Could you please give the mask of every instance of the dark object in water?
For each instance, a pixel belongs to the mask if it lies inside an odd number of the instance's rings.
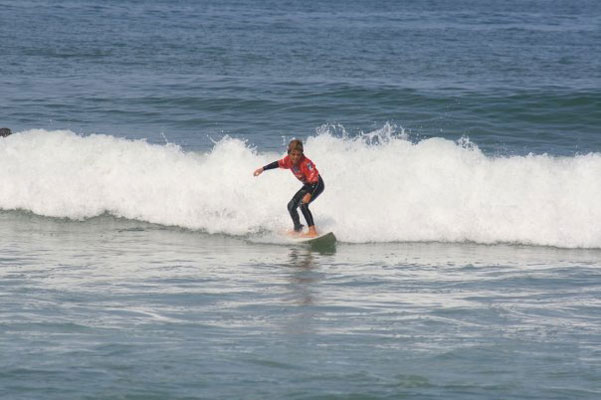
[[[4,137],[8,136],[12,134],[12,131],[8,128],[0,128],[0,137]]]

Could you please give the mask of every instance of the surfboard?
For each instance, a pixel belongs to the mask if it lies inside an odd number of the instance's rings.
[[[308,238],[306,237],[299,237],[291,239],[296,243],[306,244],[314,248],[326,248],[335,246],[337,241],[336,237],[333,232],[328,232],[315,237]]]

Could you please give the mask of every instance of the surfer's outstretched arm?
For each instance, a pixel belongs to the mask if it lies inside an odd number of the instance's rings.
[[[278,168],[279,166],[279,165],[278,161],[275,161],[273,162],[255,170],[253,174],[254,176],[258,176],[259,175],[266,170]]]

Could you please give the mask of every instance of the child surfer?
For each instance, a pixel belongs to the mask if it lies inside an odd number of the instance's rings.
[[[294,224],[294,232],[298,234],[302,231],[303,226],[300,222],[299,215],[296,208],[300,207],[308,227],[308,233],[302,235],[308,237],[315,237],[318,235],[309,206],[324,190],[324,183],[319,173],[314,164],[311,160],[304,156],[303,149],[303,145],[300,140],[294,139],[288,144],[288,155],[284,158],[266,165],[254,171],[254,176],[256,177],[266,170],[278,168],[291,169],[291,171],[303,184],[302,188],[298,190],[289,202],[287,207]]]

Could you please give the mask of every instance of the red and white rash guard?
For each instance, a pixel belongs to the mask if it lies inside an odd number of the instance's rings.
[[[297,166],[295,166],[288,155],[283,158],[277,161],[279,168],[290,169],[294,176],[302,182],[306,184],[312,185],[318,182],[319,178],[319,172],[312,161],[308,158],[303,155]]]

